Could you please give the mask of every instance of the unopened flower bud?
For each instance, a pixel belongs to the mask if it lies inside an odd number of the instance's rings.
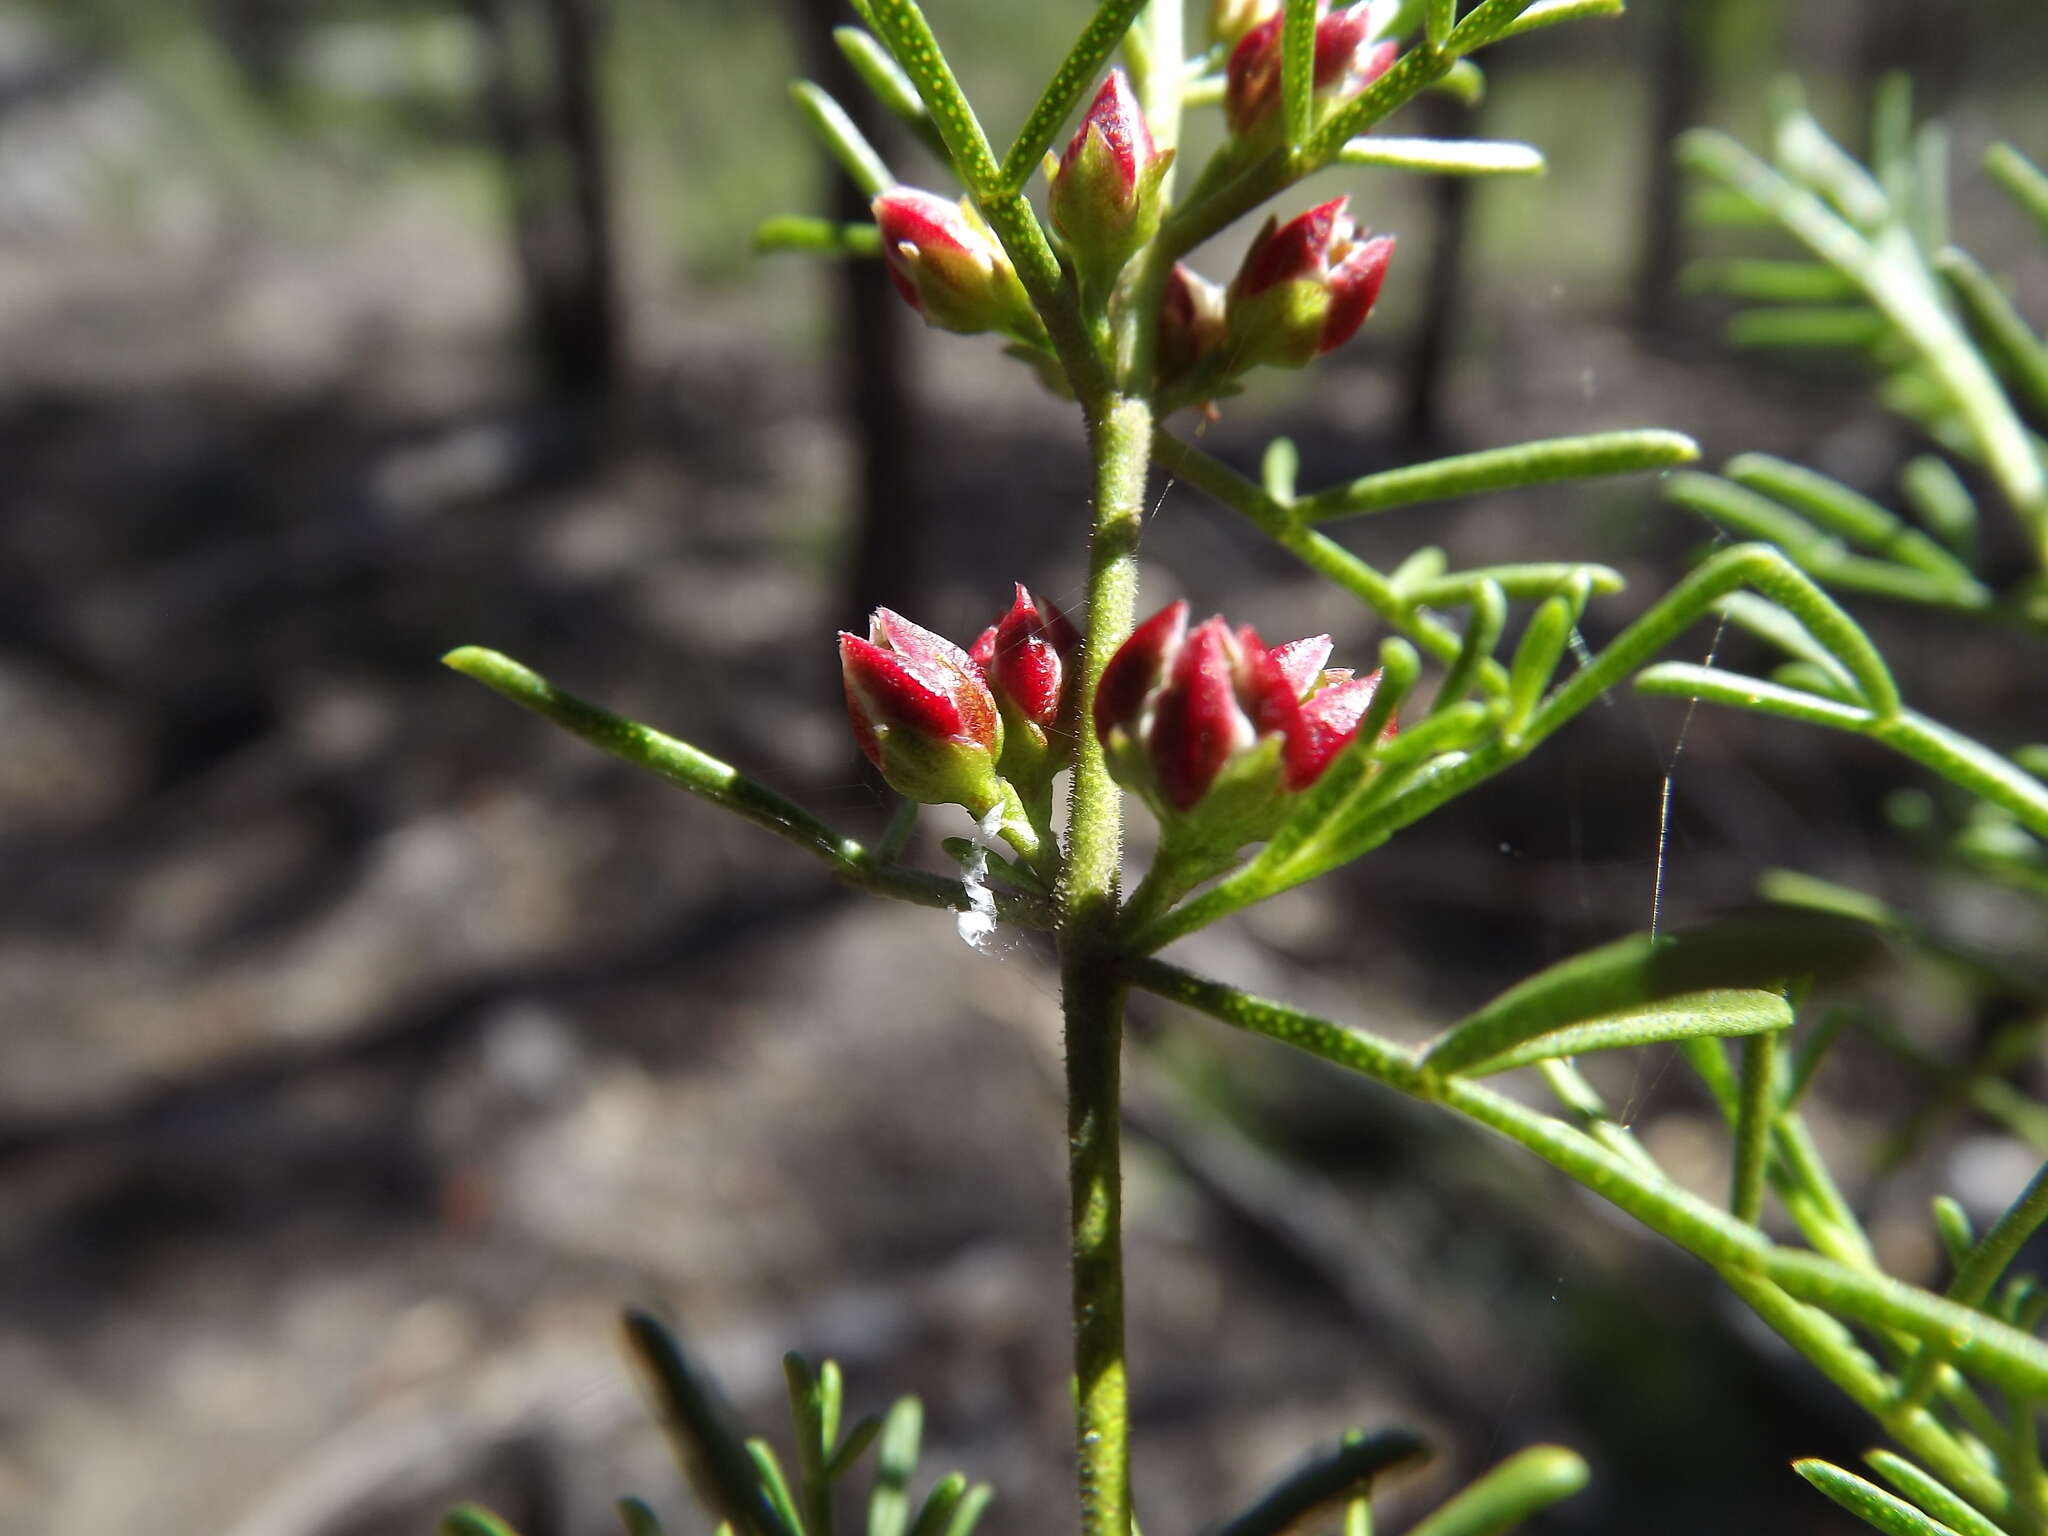
[[[1268,650],[1249,626],[1234,630],[1219,616],[1189,630],[1186,602],[1176,602],[1140,626],[1106,666],[1096,697],[1093,722],[1115,778],[1150,803],[1172,842],[1211,849],[1231,849],[1271,834],[1293,796],[1314,783],[1355,735],[1379,681],[1377,672],[1363,679],[1321,667],[1331,648],[1327,635]]]
[[[1122,69],[1113,69],[1103,83],[1051,179],[1049,204],[1053,224],[1062,236],[1087,294],[1103,296],[1132,255],[1156,233],[1162,214],[1161,184],[1175,154],[1157,149],[1139,103]]]
[[[1365,238],[1346,212],[1348,199],[1340,197],[1281,225],[1272,218],[1251,245],[1227,295],[1228,332],[1234,361],[1242,368],[1262,364],[1298,368],[1349,340],[1370,313],[1383,283],[1394,245],[1392,237]]]
[[[868,639],[841,632],[839,645],[850,720],[860,748],[896,791],[923,804],[959,803],[978,817],[1008,797],[995,765],[1004,743],[1001,718],[979,665],[952,643],[884,608],[873,612]]]
[[[1162,298],[1156,360],[1160,383],[1169,386],[1189,377],[1223,345],[1227,332],[1225,297],[1222,287],[1205,279],[1184,264],[1176,263],[1168,275]]]
[[[1053,776],[1071,763],[1080,635],[1057,607],[1018,584],[1011,608],[978,639],[970,654],[985,676],[1004,722],[1003,745],[997,769],[1028,798],[1049,788]]]
[[[1334,104],[1354,98],[1392,65],[1399,52],[1394,41],[1371,43],[1370,0],[1363,0],[1320,18],[1315,31],[1313,90],[1317,103]],[[1242,34],[1226,64],[1225,116],[1232,132],[1244,137],[1274,121],[1283,86],[1282,16],[1275,14]]]
[[[955,203],[923,190],[898,186],[879,194],[870,205],[881,236],[882,253],[888,274],[901,296],[935,328],[969,334],[995,330],[1028,339],[1040,338],[1042,330],[1019,278],[999,243],[967,198]]]

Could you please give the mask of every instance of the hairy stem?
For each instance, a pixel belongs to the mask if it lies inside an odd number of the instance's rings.
[[[1120,795],[1092,730],[1079,734],[1069,818],[1069,856],[1059,893],[1061,978],[1065,1030],[1076,1373],[1076,1433],[1083,1536],[1127,1536],[1131,1528],[1126,1364],[1124,1358],[1119,1125],[1120,1051],[1126,990],[1117,957],[1121,816]],[[1096,476],[1082,683],[1083,719],[1107,661],[1131,630],[1137,578],[1136,557],[1151,436],[1151,408],[1142,400],[1119,396],[1089,421]]]

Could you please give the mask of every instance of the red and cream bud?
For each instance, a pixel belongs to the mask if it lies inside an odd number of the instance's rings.
[[[1162,297],[1156,363],[1160,384],[1169,387],[1189,378],[1204,364],[1211,360],[1226,340],[1227,328],[1224,290],[1179,262],[1170,271]]]
[[[1053,776],[1071,763],[1080,635],[1051,602],[1036,598],[1019,583],[1010,610],[980,636],[969,654],[984,674],[1005,726],[998,771],[1028,797],[1047,788]]]
[[[1007,797],[995,765],[1004,743],[1001,716],[979,665],[952,643],[882,607],[872,614],[868,639],[841,632],[839,646],[850,721],[860,749],[899,793],[924,804],[959,803],[979,817]]]
[[[994,330],[1029,339],[1042,334],[1026,292],[997,240],[966,198],[956,203],[926,191],[898,186],[879,194],[870,206],[881,236],[882,253],[888,274],[901,296],[935,328],[970,334]]]
[[[1173,836],[1184,821],[1196,830],[1182,839],[1231,848],[1270,834],[1291,796],[1311,785],[1353,738],[1377,686],[1378,674],[1359,680],[1346,670],[1323,670],[1331,646],[1327,635],[1268,650],[1249,626],[1233,629],[1219,616],[1189,630],[1186,604],[1178,601],[1142,625],[1109,662],[1097,692],[1093,721],[1114,777],[1146,799]]]
[[[1051,178],[1049,202],[1051,216],[1088,295],[1103,297],[1131,256],[1155,235],[1162,215],[1161,183],[1174,158],[1173,150],[1158,151],[1139,103],[1122,69],[1113,69],[1106,78]]]
[[[1351,99],[1391,67],[1399,52],[1395,42],[1371,42],[1370,0],[1363,0],[1320,18],[1316,26],[1313,89],[1319,108]],[[1241,35],[1226,64],[1225,115],[1232,132],[1242,137],[1266,129],[1275,120],[1283,86],[1282,17],[1276,13]]]
[[[1251,245],[1227,293],[1228,333],[1234,362],[1242,368],[1262,364],[1299,368],[1349,339],[1369,315],[1381,289],[1394,247],[1392,236],[1367,239],[1346,213],[1348,198],[1339,197],[1282,225],[1272,218]]]

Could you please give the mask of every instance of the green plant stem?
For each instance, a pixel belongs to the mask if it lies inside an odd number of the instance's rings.
[[[1737,1219],[1753,1225],[1760,1223],[1773,1115],[1773,1081],[1779,1041],[1774,1033],[1750,1037],[1744,1044],[1735,1135],[1735,1156],[1731,1184],[1731,1211]]]
[[[556,687],[541,675],[496,651],[469,645],[446,654],[444,663],[609,753],[661,777],[772,832],[825,861],[839,878],[863,889],[916,904],[955,911],[968,910],[970,898],[961,883],[902,866],[843,835],[807,811],[716,758],[648,726],[614,714]],[[1040,899],[996,890],[997,912],[1006,921],[1041,930],[1055,926],[1054,911]]]
[[[1119,1123],[1120,1055],[1126,984],[1118,965],[1121,797],[1094,731],[1080,731],[1070,802],[1068,859],[1059,892],[1061,981],[1065,1029],[1076,1374],[1076,1437],[1083,1536],[1130,1536],[1127,1364],[1124,1357]],[[1119,396],[1088,424],[1096,472],[1081,692],[1084,716],[1107,662],[1132,628],[1151,428],[1151,410],[1143,400]]]
[[[1980,1307],[2027,1240],[2048,1217],[2048,1164],[2044,1164],[2022,1193],[1973,1250],[1955,1276],[1946,1293],[1951,1300],[1970,1307]],[[1908,1404],[1923,1401],[1934,1385],[1937,1369],[1951,1352],[1930,1341],[1923,1343],[1910,1365],[1900,1392],[1901,1401]]]
[[[1436,1101],[1522,1146],[1715,1268],[1736,1295],[1935,1473],[1993,1519],[2005,1523],[2013,1513],[2013,1493],[1926,1409],[1900,1403],[1891,1381],[1829,1310],[1884,1328],[1900,1328],[1924,1338],[1951,1331],[1983,1377],[2026,1393],[2048,1384],[2048,1350],[2021,1332],[1881,1276],[1857,1273],[1823,1256],[1783,1247],[1563,1122],[1476,1083],[1424,1073],[1411,1051],[1390,1040],[1262,999],[1157,960],[1130,961],[1126,972],[1132,984],[1237,1027],[1288,1044],[1416,1098]]]

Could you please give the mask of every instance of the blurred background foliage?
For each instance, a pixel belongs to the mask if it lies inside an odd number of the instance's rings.
[[[599,700],[682,732],[853,823],[885,813],[844,735],[829,635],[881,600],[964,638],[992,619],[1014,577],[1057,599],[1077,586],[1083,467],[1067,414],[983,347],[921,332],[868,268],[748,255],[760,219],[842,201],[784,92],[791,74],[830,72],[825,0],[20,0],[0,12],[0,1153],[0,1530],[59,1536],[118,1529],[298,1536],[425,1529],[452,1493],[493,1498],[531,1536],[584,1531],[616,1488],[673,1489],[607,1341],[621,1300],[666,1302],[764,1424],[786,1346],[845,1360],[856,1392],[921,1394],[935,1458],[993,1481],[992,1536],[1042,1527],[1067,1494],[1057,1039],[1044,955],[1018,939],[993,963],[964,952],[942,922],[842,900],[802,862],[514,716],[432,665],[454,643],[500,644]],[[1133,1294],[1141,1505],[1153,1530],[1191,1529],[1348,1424],[1417,1423],[1444,1449],[1409,1507],[1539,1435],[1585,1451],[1595,1486],[1539,1527],[1550,1532],[1851,1530],[1784,1469],[1794,1454],[1852,1462],[1869,1429],[1728,1307],[1700,1272],[1460,1127],[1159,1013],[1142,1019],[1132,1078]],[[2048,261],[1973,169],[1995,135],[2043,159],[2048,13],[2034,0],[1639,0],[1621,23],[1558,29],[1501,50],[1477,112],[1427,102],[1428,130],[1530,140],[1550,158],[1542,181],[1473,187],[1346,172],[1357,212],[1403,240],[1381,312],[1347,352],[1233,401],[1206,444],[1245,467],[1276,430],[1301,443],[1304,486],[1448,449],[1629,425],[1690,431],[1710,458],[1770,450],[1876,491],[1922,443],[1879,411],[1855,353],[1729,349],[1722,306],[1681,292],[1682,265],[1701,253],[1667,144],[1702,121],[1757,141],[1770,80],[1796,71],[1822,119],[1859,148],[1875,82],[1900,67],[1953,130],[1957,228],[2033,316],[2048,314]],[[2039,1161],[2011,1101],[2039,1090],[2040,901],[1931,864],[1885,813],[1908,776],[1870,750],[1706,711],[1686,728],[1667,846],[1658,807],[1680,713],[1623,702],[1372,860],[1205,939],[1205,969],[1416,1038],[1551,958],[1644,925],[1661,845],[1669,921],[1751,898],[1764,867],[1792,865],[1884,898],[1940,938],[1947,961],[1904,961],[1813,1090],[1816,1125],[1891,1269],[1941,1283],[1927,1194],[1951,1189],[1983,1224]],[[1465,564],[1566,555],[1615,563],[1647,603],[1711,531],[1625,483],[1376,519],[1346,537],[1386,568],[1427,540]],[[1372,627],[1185,492],[1162,486],[1147,587],[1369,655]],[[1988,741],[2040,740],[2048,706],[2036,641],[1873,608],[1909,700]],[[933,16],[1000,140],[1080,21],[1080,6],[937,2]],[[1720,1187],[1711,1115],[1654,1056],[1603,1065],[1603,1087],[1666,1162]],[[910,144],[882,137],[907,180],[933,174]]]

